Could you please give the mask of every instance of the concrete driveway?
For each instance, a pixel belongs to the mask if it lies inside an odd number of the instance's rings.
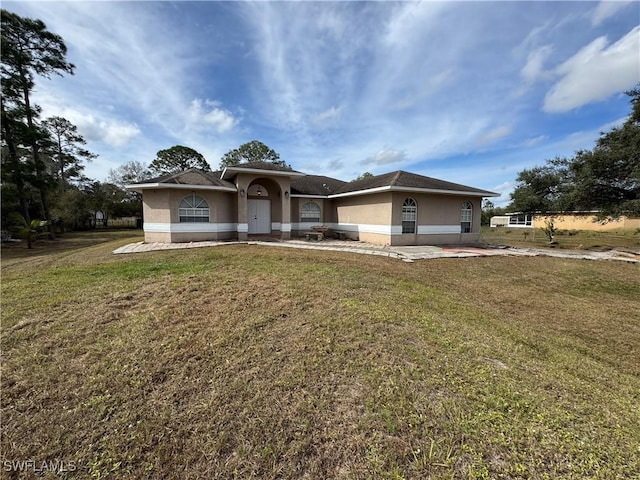
[[[235,241],[223,242],[209,241],[185,243],[149,243],[139,242],[126,245],[113,251],[114,254],[122,254],[193,248],[212,247],[241,244],[260,245],[275,247],[335,251],[341,251],[360,254],[383,256],[399,259],[408,262],[425,259],[500,256],[545,256],[576,259],[625,261],[631,263],[640,263],[640,252],[633,252],[626,250],[613,250],[602,252],[537,248],[522,248],[495,246],[451,246],[447,247],[431,246],[406,246],[402,247],[380,246],[361,242],[326,239],[320,242],[299,240],[275,241]]]

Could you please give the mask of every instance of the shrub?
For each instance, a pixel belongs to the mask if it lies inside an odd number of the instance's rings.
[[[554,237],[557,231],[557,229],[555,226],[554,221],[551,219],[545,221],[545,226],[543,229],[544,234],[546,235],[549,240],[549,243],[554,243]]]
[[[19,236],[19,237],[27,242],[27,248],[33,248],[33,243],[42,232],[41,229],[47,226],[48,222],[35,219],[28,222],[21,214],[16,214],[11,217],[15,224],[15,225],[11,230]]]

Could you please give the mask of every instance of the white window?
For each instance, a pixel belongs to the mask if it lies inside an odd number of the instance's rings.
[[[414,199],[410,198],[406,198],[403,203],[402,212],[402,234],[412,234],[416,233],[417,204]]]
[[[179,222],[194,222],[205,223],[209,222],[210,210],[206,201],[202,197],[192,194],[182,200],[179,206]]]
[[[470,202],[465,202],[462,204],[461,215],[461,233],[470,233],[472,230],[472,206]]]
[[[320,207],[317,203],[313,202],[308,202],[303,205],[301,211],[301,221],[304,222],[316,222],[316,223],[320,222],[321,211]]]
[[[519,214],[517,215],[513,215],[509,217],[509,224],[512,225],[516,225],[520,226],[522,225],[527,226],[531,226],[532,224],[532,215],[530,214]]]

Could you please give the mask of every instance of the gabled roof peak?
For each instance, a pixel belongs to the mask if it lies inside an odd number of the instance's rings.
[[[293,170],[291,167],[280,165],[265,161],[259,161],[257,162],[249,162],[231,166],[225,167],[221,174],[221,178],[226,179],[230,179],[234,177],[239,173],[245,172],[254,173],[267,172],[272,175],[294,177],[306,175],[304,173]]]
[[[241,163],[237,165],[232,165],[225,168],[229,169],[254,169],[274,171],[295,172],[291,167],[273,163],[274,162],[262,161],[251,162]]]

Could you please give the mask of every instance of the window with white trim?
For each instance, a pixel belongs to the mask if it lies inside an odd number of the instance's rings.
[[[516,215],[513,215],[509,217],[509,225],[526,226],[532,226],[532,215],[530,214],[520,214]]]
[[[416,233],[417,205],[414,199],[410,198],[406,198],[403,203],[402,212],[402,234],[412,234]]]
[[[472,230],[472,214],[473,216],[472,208],[472,204],[469,202],[465,202],[462,204],[461,215],[461,233],[470,233]]]
[[[202,197],[192,194],[183,199],[180,203],[179,208],[179,222],[186,222],[205,223],[209,222],[210,210],[206,201]]]
[[[313,202],[308,202],[303,205],[301,211],[301,221],[304,222],[316,222],[316,223],[320,222],[321,211],[320,207],[317,203]]]

